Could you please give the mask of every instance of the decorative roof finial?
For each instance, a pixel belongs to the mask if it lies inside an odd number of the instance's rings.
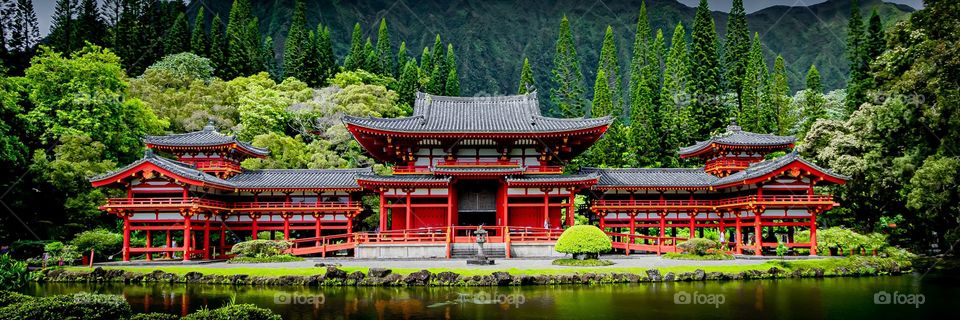
[[[203,128],[203,131],[214,131],[216,130],[214,121],[213,119],[209,119],[207,123]]]
[[[738,126],[735,116],[730,119],[730,125],[727,126],[727,131],[729,132],[742,131],[742,127]]]

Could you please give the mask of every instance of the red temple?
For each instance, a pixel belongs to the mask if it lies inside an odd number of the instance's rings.
[[[352,253],[358,257],[455,257],[474,250],[472,232],[481,226],[489,232],[489,254],[510,257],[555,255],[553,244],[565,226],[574,225],[575,198],[579,193],[589,200],[583,209],[609,231],[616,249],[623,252],[675,252],[677,241],[713,230],[732,252],[762,254],[764,247],[776,247],[780,242],[817,251],[807,243],[793,242],[796,229],[809,230],[815,242],[816,215],[836,205],[830,196],[813,194],[815,185],[844,182],[846,178],[803,160],[794,152],[766,161],[768,153],[792,149],[795,138],[749,133],[730,125],[727,133],[681,150],[681,157],[703,158],[706,167],[693,169],[584,169],[575,174],[563,174],[563,164],[586,150],[602,136],[613,118],[560,119],[542,116],[536,94],[499,97],[445,97],[418,93],[412,116],[394,119],[346,117],[342,121],[360,144],[376,159],[392,166],[392,175],[375,175],[371,169],[308,170],[246,170],[239,165],[245,158],[269,156],[269,152],[217,132],[211,124],[199,132],[145,138],[148,150],[143,159],[118,170],[92,179],[93,186],[111,186],[127,190],[127,198],[111,199],[101,208],[124,220],[124,261],[135,255],[182,255],[182,259],[223,257],[233,243],[249,237],[256,240],[258,231],[280,232],[295,245],[291,253],[299,255]],[[373,231],[354,231],[354,223],[364,209],[360,198],[367,193],[379,196],[378,227]],[[147,245],[135,248],[130,245],[130,231],[146,231]],[[157,156],[153,151],[169,154],[177,160]],[[677,228],[688,229],[689,235],[677,235]],[[162,244],[153,243],[156,236],[165,239]]]

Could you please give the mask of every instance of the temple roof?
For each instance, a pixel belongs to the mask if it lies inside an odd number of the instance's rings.
[[[613,169],[593,168],[582,168],[581,173],[592,173],[599,174],[600,178],[597,187],[620,187],[624,186],[637,187],[679,187],[708,188],[718,178],[698,168],[617,168]]]
[[[151,150],[147,149],[141,159],[116,170],[95,176],[89,179],[90,182],[102,181],[124,173],[135,168],[148,163],[182,178],[189,179],[202,183],[208,183],[224,187],[234,187],[231,183],[226,180],[222,179],[199,170],[193,165],[173,160],[158,156]]]
[[[717,179],[713,184],[715,186],[722,186],[741,182],[753,179],[760,178],[785,167],[792,163],[797,162],[811,169],[819,172],[831,178],[844,181],[849,180],[851,177],[835,173],[831,170],[818,166],[800,157],[798,153],[795,151],[784,156],[774,159],[751,164],[748,168],[725,177]]]
[[[363,174],[357,176],[356,180],[360,185],[369,186],[373,185],[386,186],[413,186],[426,184],[429,185],[446,185],[450,183],[451,179],[450,177],[443,177],[431,175],[420,174],[384,176],[371,174]]]
[[[239,188],[277,189],[288,188],[301,188],[350,189],[359,188],[356,179],[359,174],[373,174],[372,168],[361,168],[357,169],[274,169],[245,171],[227,180]]]
[[[226,135],[217,131],[212,123],[208,123],[201,131],[197,131],[185,133],[159,136],[147,136],[143,139],[145,143],[151,146],[162,147],[186,148],[193,147],[206,147],[232,145],[235,144],[237,148],[250,154],[256,156],[265,156],[269,154],[268,149],[255,147],[245,142],[240,141],[233,135]]]
[[[518,174],[522,174],[526,169],[526,167],[517,165],[519,166],[488,167],[435,167],[431,169],[435,174],[446,175],[497,175]]]
[[[582,183],[596,181],[600,176],[596,173],[589,173],[585,174],[540,174],[526,175],[510,176],[505,179],[508,184],[515,184],[522,183],[520,184],[537,183],[555,184],[574,183]]]
[[[790,148],[795,142],[795,137],[789,136],[780,136],[769,134],[761,134],[743,131],[741,127],[731,123],[727,128],[725,133],[712,137],[705,141],[700,141],[691,146],[679,148],[679,153],[681,157],[687,157],[697,155],[710,148],[715,144],[733,146],[750,146],[780,148]]]
[[[614,120],[610,117],[561,119],[542,116],[536,93],[510,96],[486,97],[459,97],[437,96],[417,92],[413,116],[398,118],[367,118],[344,116],[343,121],[348,124],[379,130],[409,133],[537,133],[574,131],[608,126]]]

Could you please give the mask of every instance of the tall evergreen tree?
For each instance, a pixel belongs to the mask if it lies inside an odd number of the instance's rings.
[[[660,158],[667,160],[660,165],[667,166],[677,166],[676,153],[680,146],[691,142],[689,137],[691,133],[692,127],[689,122],[690,112],[690,65],[684,28],[682,23],[678,23],[672,36],[671,46],[665,65],[663,79],[663,84],[660,94],[661,107],[659,111],[661,122],[661,149],[663,154]]]
[[[666,46],[663,31],[662,29],[658,29],[648,52],[650,64],[649,70],[645,75],[645,80],[650,88],[650,90],[653,94],[653,103],[658,109],[661,104],[659,98],[659,92],[662,86],[663,78],[663,71],[665,66],[666,54]]]
[[[282,81],[282,74],[280,66],[277,62],[276,55],[274,48],[274,43],[271,36],[267,36],[264,40],[261,47],[258,51],[260,55],[260,62],[263,67],[261,70],[266,71],[274,81],[278,82]]]
[[[632,155],[627,161],[626,165],[637,167],[644,167],[655,164],[661,153],[659,138],[663,135],[659,132],[661,123],[659,123],[660,116],[654,107],[653,94],[650,87],[644,84],[650,82],[645,79],[645,75],[641,73],[636,86],[631,87],[631,97],[630,124],[625,145]]]
[[[694,100],[692,116],[699,126],[696,131],[695,138],[704,139],[709,136],[714,129],[723,127],[726,123],[726,111],[720,102],[721,85],[720,70],[717,51],[718,45],[715,24],[708,5],[707,0],[701,0],[696,12],[692,34],[693,44],[691,54],[691,91]]]
[[[363,67],[366,56],[363,45],[362,38],[362,32],[360,24],[356,22],[351,37],[351,44],[349,52],[344,61],[344,69],[350,71],[359,69]]]
[[[526,94],[536,90],[536,86],[535,79],[532,69],[529,63],[529,60],[525,57],[522,65],[519,84],[518,89],[518,94]]]
[[[821,81],[821,77],[819,72],[815,65],[812,64],[808,70],[805,80],[805,85],[806,85],[805,89],[818,93],[823,93],[823,89]]]
[[[874,9],[869,20],[867,29],[866,40],[866,49],[869,60],[873,60],[880,56],[884,49],[885,45],[885,35],[881,19],[876,9]]]
[[[209,57],[215,68],[215,74],[224,79],[226,74],[225,70],[228,63],[227,54],[227,42],[223,32],[224,28],[224,24],[219,15],[220,14],[216,14],[211,22],[210,32]]]
[[[446,63],[441,63],[433,66],[433,69],[430,74],[430,77],[426,85],[426,92],[431,94],[438,95],[443,95],[445,91],[444,82],[445,84],[446,77],[443,73],[443,65]]]
[[[633,95],[642,91],[636,87],[647,84],[641,80],[648,79],[650,64],[648,60],[650,48],[650,39],[651,29],[647,12],[645,1],[642,1],[637,24],[630,63],[630,74],[628,84],[628,89],[630,93],[630,110],[636,110],[640,107],[637,104],[640,98]]]
[[[379,26],[376,47],[378,62],[378,68],[381,74],[386,76],[395,77],[397,76],[396,64],[392,49],[388,30],[385,18],[382,18]]]
[[[305,4],[303,0],[296,0],[295,5],[294,12],[284,45],[284,50],[283,65],[284,77],[293,77],[302,81],[309,83],[313,80],[308,74],[317,70],[308,68],[308,60],[315,60],[318,58],[310,52],[311,47],[310,36],[306,24]]]
[[[194,25],[191,36],[190,48],[192,53],[203,56],[208,56],[209,52],[208,45],[208,40],[206,24],[204,17],[204,10],[202,6],[198,11],[194,21]]]
[[[444,83],[445,91],[445,95],[450,96],[460,96],[460,83],[457,70],[456,56],[455,55],[452,44],[447,44],[447,50],[444,64],[446,65],[447,75]]]
[[[8,50],[20,53],[31,51],[41,38],[40,38],[37,19],[32,0],[18,0],[12,6],[9,18],[11,20],[9,24],[3,26],[5,29],[3,35],[9,34],[9,42],[5,36],[0,41],[4,41],[3,46],[0,46],[0,50]]]
[[[318,66],[319,70],[317,80],[317,87],[325,84],[327,80],[333,77],[339,70],[333,48],[329,26],[318,25],[316,35],[316,43],[314,46],[317,52]]]
[[[583,116],[585,111],[583,97],[584,91],[583,76],[578,58],[570,25],[566,15],[561,19],[552,72],[554,87],[551,91],[551,101],[556,109],[556,114],[564,118],[570,118]]]
[[[611,99],[613,108],[610,114],[615,117],[620,117],[623,113],[623,96],[620,73],[620,68],[617,56],[618,56],[614,35],[612,27],[608,25],[605,34],[600,53],[600,59],[598,63],[598,68],[604,70],[604,73],[607,77],[608,87],[611,93]]]
[[[82,46],[86,41],[97,45],[103,45],[105,41],[107,27],[102,20],[98,9],[96,0],[83,0],[77,11],[76,28],[78,45]]]
[[[398,73],[402,73],[404,67],[405,67],[406,63],[410,58],[407,47],[405,41],[401,41],[398,51],[397,56],[397,61]]]
[[[368,37],[366,41],[363,49],[365,57],[364,62],[361,69],[376,74],[380,74],[380,67],[379,63],[380,61],[378,53],[373,46],[372,39]]]
[[[399,81],[399,87],[397,93],[399,97],[398,103],[403,104],[409,107],[412,107],[415,99],[415,95],[418,88],[418,84],[419,78],[417,72],[417,66],[415,61],[411,59],[406,62],[402,69]]]
[[[796,124],[797,114],[794,110],[790,109],[790,91],[785,63],[782,56],[778,55],[775,61],[771,84],[771,110],[774,115],[776,127],[774,133],[781,135],[785,135],[790,134]]]
[[[253,16],[249,0],[235,0],[231,8],[226,30],[227,50],[227,64],[224,71],[226,78],[230,79],[241,76],[248,76],[265,69],[261,62],[262,52],[261,41],[259,40],[258,19]]]
[[[446,57],[440,35],[436,34],[434,45],[431,51],[432,67],[430,81],[428,85],[432,92],[432,94],[443,95],[445,91],[445,82],[449,72],[449,67],[446,62]]]
[[[746,71],[743,81],[743,100],[744,106],[738,117],[738,121],[743,129],[747,131],[761,133],[770,133],[776,131],[776,123],[775,114],[771,112],[771,93],[769,75],[767,67],[762,51],[759,34],[755,34],[752,44]]]
[[[614,120],[604,135],[587,153],[587,165],[601,167],[619,167],[623,165],[622,157],[624,153],[621,149],[623,145],[623,129],[620,120]],[[614,110],[612,93],[608,85],[607,77],[603,69],[598,69],[597,75],[594,87],[594,93],[591,111],[591,117],[613,116]]]
[[[742,107],[742,81],[744,76],[751,43],[747,23],[745,11],[743,5],[743,0],[733,0],[732,6],[727,23],[726,36],[726,41],[724,47],[725,81],[729,90],[735,93],[737,101],[738,112]]]
[[[190,49],[190,36],[188,24],[184,13],[180,13],[166,35],[164,41],[164,51],[165,55],[174,54],[189,51]]]
[[[614,116],[615,112],[613,102],[612,91],[610,90],[608,78],[604,69],[598,68],[596,80],[595,81],[593,102],[591,106],[590,115],[592,117]]]
[[[444,48],[442,44],[441,38],[438,33],[435,38],[435,41],[431,52],[432,64],[434,66],[444,65],[446,58],[444,54]],[[446,74],[445,71],[441,74]],[[442,71],[446,70],[441,70]]]
[[[820,75],[815,65],[811,65],[809,69],[805,80],[806,86],[803,97],[805,102],[802,108],[802,116],[803,122],[797,136],[803,137],[818,119],[825,118],[827,115],[824,107],[823,88],[821,82]]]
[[[850,73],[847,85],[847,94],[845,103],[847,110],[847,114],[854,112],[862,103],[866,101],[866,87],[868,63],[866,57],[867,56],[863,23],[861,17],[859,5],[857,0],[852,0],[850,17],[848,21],[847,46],[846,51],[850,69]]]
[[[423,77],[427,76],[431,73],[433,69],[432,58],[428,47],[424,47],[420,57],[420,64],[419,68],[420,73],[424,74]]]
[[[76,37],[75,22],[75,0],[57,0],[55,7],[50,33],[48,37],[48,43],[50,47],[59,52],[71,53],[78,48]]]

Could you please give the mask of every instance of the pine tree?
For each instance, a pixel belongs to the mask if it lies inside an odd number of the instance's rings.
[[[600,59],[598,63],[598,68],[604,70],[604,73],[607,77],[608,87],[611,93],[612,109],[610,115],[619,118],[623,112],[623,96],[620,73],[620,68],[617,56],[618,55],[612,27],[608,25],[605,34],[600,53]]]
[[[790,91],[785,63],[782,56],[778,55],[775,61],[771,84],[771,99],[772,103],[771,108],[771,113],[775,115],[774,119],[776,125],[774,133],[781,135],[785,135],[789,134],[796,124],[797,114],[795,111],[790,109]]]
[[[612,93],[609,86],[608,78],[604,69],[598,67],[597,75],[594,87],[594,97],[590,113],[591,117],[597,117],[610,116],[614,115],[614,109]]]
[[[381,74],[380,67],[380,61],[378,53],[373,46],[372,39],[368,37],[365,43],[363,51],[365,58],[363,62],[362,69],[371,73],[377,74]]]
[[[535,91],[536,89],[535,77],[534,77],[532,69],[529,63],[529,60],[525,57],[521,70],[519,86],[518,87],[518,94],[526,94]]]
[[[631,87],[631,97],[630,124],[625,145],[633,156],[629,158],[626,164],[635,167],[645,167],[655,164],[661,153],[659,140],[662,135],[659,131],[660,123],[660,116],[656,111],[653,104],[653,93],[645,83],[649,83],[648,82],[642,72],[638,80],[639,85]]]
[[[556,114],[564,118],[571,118],[583,116],[585,111],[583,97],[584,91],[583,78],[569,22],[565,15],[561,20],[552,71],[554,87],[551,91],[551,102],[557,110]]]
[[[415,99],[415,95],[418,88],[418,82],[419,80],[416,62],[413,60],[408,60],[402,69],[399,81],[399,87],[397,93],[399,97],[398,103],[403,104],[409,107],[412,107]]]
[[[866,90],[867,70],[868,66],[864,30],[858,2],[857,0],[851,0],[851,14],[848,22],[847,45],[846,51],[850,69],[850,73],[847,86],[847,94],[845,103],[847,115],[853,113],[862,103],[866,101]]]
[[[186,18],[185,13],[180,13],[177,17],[174,23],[166,35],[164,41],[164,51],[165,55],[174,54],[189,51],[190,41],[190,35]]]
[[[405,66],[407,61],[410,59],[409,54],[407,51],[407,47],[405,41],[402,41],[399,47],[397,57],[397,62],[398,72],[402,74],[402,70]],[[399,77],[399,75],[396,76]]]
[[[318,58],[311,54],[310,36],[306,24],[305,4],[303,0],[296,0],[294,8],[294,12],[284,45],[283,67],[284,77],[292,77],[308,83],[312,82],[311,72],[315,72],[317,70],[308,68],[308,60],[314,60]]]
[[[798,133],[798,137],[803,137],[818,119],[825,118],[827,115],[824,107],[823,88],[821,82],[820,75],[815,65],[811,65],[806,77],[806,90],[804,93],[804,103],[802,113],[803,122]]]
[[[726,112],[720,101],[721,86],[720,71],[717,51],[718,43],[714,20],[711,15],[707,0],[701,0],[696,12],[692,34],[693,42],[691,54],[691,90],[694,100],[693,109],[691,115],[699,126],[695,132],[695,139],[704,139],[710,135],[714,129],[723,127],[726,123]]]
[[[650,37],[651,29],[645,3],[643,0],[640,10],[634,39],[633,48],[630,64],[630,74],[628,84],[628,89],[630,93],[630,110],[638,110],[637,102],[640,98],[633,95],[641,91],[637,87],[643,85],[648,85],[644,79],[650,80],[647,76],[651,73],[648,70],[651,65],[648,61],[650,48]]]
[[[333,51],[330,28],[326,26],[318,25],[316,36],[316,42],[314,46],[316,51],[318,70],[317,82],[316,86],[321,86],[326,83],[326,81],[334,76],[339,71],[339,67],[336,61],[336,57]]]
[[[729,90],[735,93],[737,100],[738,112],[742,107],[742,82],[746,69],[746,65],[751,46],[745,11],[743,5],[743,0],[734,0],[732,6],[727,23],[726,36],[726,42],[724,46],[725,79]]]
[[[446,62],[446,56],[444,53],[444,48],[442,44],[440,35],[436,34],[434,45],[431,51],[431,58],[432,60],[431,64],[433,68],[431,75],[429,87],[432,87],[432,94],[443,95],[445,91],[445,82],[449,72],[448,66]]]
[[[447,75],[444,82],[445,91],[445,95],[450,96],[460,96],[460,83],[457,70],[456,56],[455,55],[452,44],[448,44],[446,56],[444,64],[446,65]]]
[[[768,70],[764,60],[759,35],[756,32],[753,40],[743,83],[743,107],[738,117],[738,121],[741,127],[747,131],[761,133],[767,133],[770,131],[768,126],[770,122],[766,112],[770,108],[766,105],[767,99]]]
[[[885,43],[884,39],[885,35],[883,28],[881,19],[876,9],[874,9],[868,23],[868,28],[866,36],[866,49],[869,60],[873,60],[880,56],[880,54],[884,51]]]
[[[201,6],[195,18],[191,38],[191,52],[198,55],[207,56],[209,52],[208,45],[208,37],[206,31],[206,24],[204,18],[204,10]]]
[[[227,44],[223,29],[224,24],[218,14],[215,14],[210,27],[210,34],[209,57],[215,68],[215,74],[221,78],[225,78],[225,72],[228,61],[227,56]]]
[[[100,17],[100,13],[98,9],[96,0],[84,0],[78,9],[76,22],[77,42],[78,46],[82,46],[86,42],[98,45],[103,45],[105,41],[107,27]]]
[[[241,76],[248,76],[265,69],[260,61],[262,55],[261,43],[259,40],[258,19],[252,15],[252,9],[249,0],[235,0],[231,8],[226,30],[227,52],[227,63],[224,73],[228,79],[230,79]]]
[[[6,42],[6,36],[1,37],[0,50],[5,51],[9,48],[12,52],[22,53],[31,51],[40,39],[37,19],[32,0],[17,0],[17,3],[12,5],[11,24],[3,26],[5,29],[3,35],[9,34],[9,42]],[[6,53],[1,56],[6,58]]]
[[[424,47],[424,48],[421,54],[420,61],[420,66],[419,68],[421,73],[425,74],[431,73],[433,69],[432,58],[428,47]]]
[[[438,65],[434,65],[432,72],[430,73],[430,77],[426,85],[426,92],[435,95],[443,95],[445,90],[444,83],[446,79],[442,72],[442,67],[443,63]]]
[[[649,55],[648,60],[650,62],[648,70],[645,74],[645,80],[650,88],[650,90],[653,94],[653,103],[657,110],[660,106],[659,92],[662,86],[663,70],[665,65],[666,55],[665,41],[662,29],[658,29],[653,42],[648,51]]]
[[[75,25],[75,0],[57,0],[49,36],[48,35],[49,46],[59,52],[70,53],[77,49],[77,45]]]
[[[356,22],[351,38],[351,45],[350,50],[344,61],[344,69],[348,71],[353,71],[363,67],[366,56],[363,45],[362,38],[362,32],[360,24]]]
[[[685,145],[691,142],[690,135],[693,126],[689,123],[690,85],[690,64],[685,36],[685,30],[682,23],[678,23],[672,36],[671,46],[665,65],[663,79],[663,84],[660,94],[661,106],[659,110],[662,130],[661,147],[663,154],[661,158],[669,162],[661,162],[663,166],[677,166],[676,155],[677,151],[681,145]]]
[[[438,33],[435,37],[435,41],[433,47],[431,51],[432,65],[435,66],[440,66],[444,65],[445,61],[444,48],[442,44],[441,38]],[[446,74],[446,71],[441,74]],[[444,69],[440,71],[445,71]]]
[[[276,54],[274,48],[274,43],[271,36],[266,36],[259,51],[260,55],[260,63],[263,65],[262,70],[267,72],[273,80],[278,82],[282,81],[282,74],[280,65],[277,63]]]
[[[823,93],[823,89],[821,81],[821,77],[819,72],[815,65],[811,65],[806,76],[805,82],[807,90],[811,90],[813,92],[819,93]]]
[[[388,30],[385,18],[382,18],[378,31],[378,35],[377,39],[376,48],[378,60],[378,68],[381,74],[390,77],[397,77],[397,72],[395,63],[395,58],[393,54]]]

